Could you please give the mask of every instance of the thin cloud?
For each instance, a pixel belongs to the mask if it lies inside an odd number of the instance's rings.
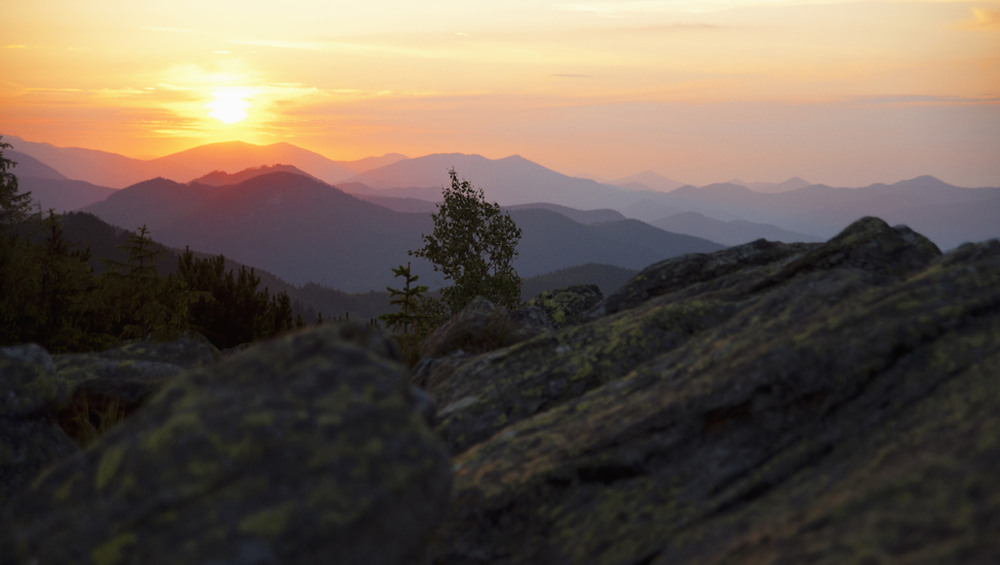
[[[551,75],[551,76],[559,78],[571,78],[576,79],[593,78],[593,75],[585,74],[563,73],[556,73]]]
[[[1000,9],[973,9],[973,20],[967,23],[965,27],[974,29],[985,30],[1000,30]]]

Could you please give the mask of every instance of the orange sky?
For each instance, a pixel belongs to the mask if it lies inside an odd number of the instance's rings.
[[[324,0],[135,2],[131,0],[5,2],[0,43],[0,133],[63,146],[84,146],[140,157],[158,156],[209,142],[236,139],[257,143],[287,141],[341,160],[393,152],[416,156],[436,152],[478,153],[494,159],[516,153],[565,173],[615,178],[650,169],[681,181],[700,184],[731,179],[779,181],[796,174],[814,182],[853,186],[930,174],[962,186],[1000,185],[1000,2],[937,1],[683,0],[566,0],[329,2]]]

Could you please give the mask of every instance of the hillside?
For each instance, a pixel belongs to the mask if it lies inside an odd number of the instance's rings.
[[[818,237],[781,229],[773,225],[737,220],[726,222],[712,219],[695,212],[686,212],[672,215],[650,223],[664,230],[693,235],[721,243],[725,245],[737,245],[760,239],[790,243],[795,242],[814,242],[819,241]]]

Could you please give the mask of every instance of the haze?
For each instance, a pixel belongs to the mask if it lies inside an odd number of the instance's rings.
[[[517,154],[565,173],[613,179],[649,169],[684,182],[702,184],[734,178],[775,182],[794,176],[833,185],[858,186],[931,174],[957,186],[997,186],[1000,176],[1000,2],[910,1],[881,2],[743,1],[510,1],[501,3],[372,1],[362,3],[193,1],[162,2],[37,0],[4,4],[4,35],[0,42],[0,132],[32,140],[100,149],[137,157],[154,157],[210,142],[238,140],[261,144],[288,141],[342,161],[397,151],[411,156],[453,152],[476,153],[494,158]]]

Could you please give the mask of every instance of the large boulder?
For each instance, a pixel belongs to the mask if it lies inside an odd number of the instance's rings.
[[[941,254],[929,241],[905,228],[891,228],[879,219],[865,218],[848,227],[844,232],[826,244],[784,244],[759,241],[707,255],[696,254],[670,260],[648,268],[590,314],[604,310],[616,313],[549,333],[507,349],[474,358],[424,381],[429,391],[438,398],[440,431],[455,452],[460,452],[510,424],[543,411],[617,379],[722,324],[744,311],[801,305],[804,315],[826,301],[835,301],[839,295],[902,277]],[[808,300],[802,288],[822,287],[832,296]],[[757,315],[772,316],[766,310]]]
[[[55,422],[56,405],[67,395],[66,386],[56,377],[54,364],[48,352],[36,345],[0,348],[0,508],[14,495],[22,490],[46,468],[78,451],[79,447]]]
[[[392,343],[374,331],[350,326],[327,326],[253,347],[211,366],[195,369],[172,379],[129,420],[74,457],[53,468],[9,504],[0,517],[0,563],[29,563],[411,563],[419,559],[427,538],[445,512],[450,483],[450,463],[441,444],[426,425],[427,397],[412,389]]]
[[[994,534],[1000,522],[1000,394],[1000,242],[968,245],[943,256],[919,234],[866,218],[825,244],[786,247],[757,242],[743,248],[671,261],[669,271],[697,273],[688,283],[665,276],[634,281],[610,315],[470,360],[432,390],[441,404],[440,428],[454,452],[455,485],[451,514],[433,546],[433,562],[453,564],[524,563],[922,562],[1000,562],[1000,543]],[[726,256],[762,253],[741,268]]]

